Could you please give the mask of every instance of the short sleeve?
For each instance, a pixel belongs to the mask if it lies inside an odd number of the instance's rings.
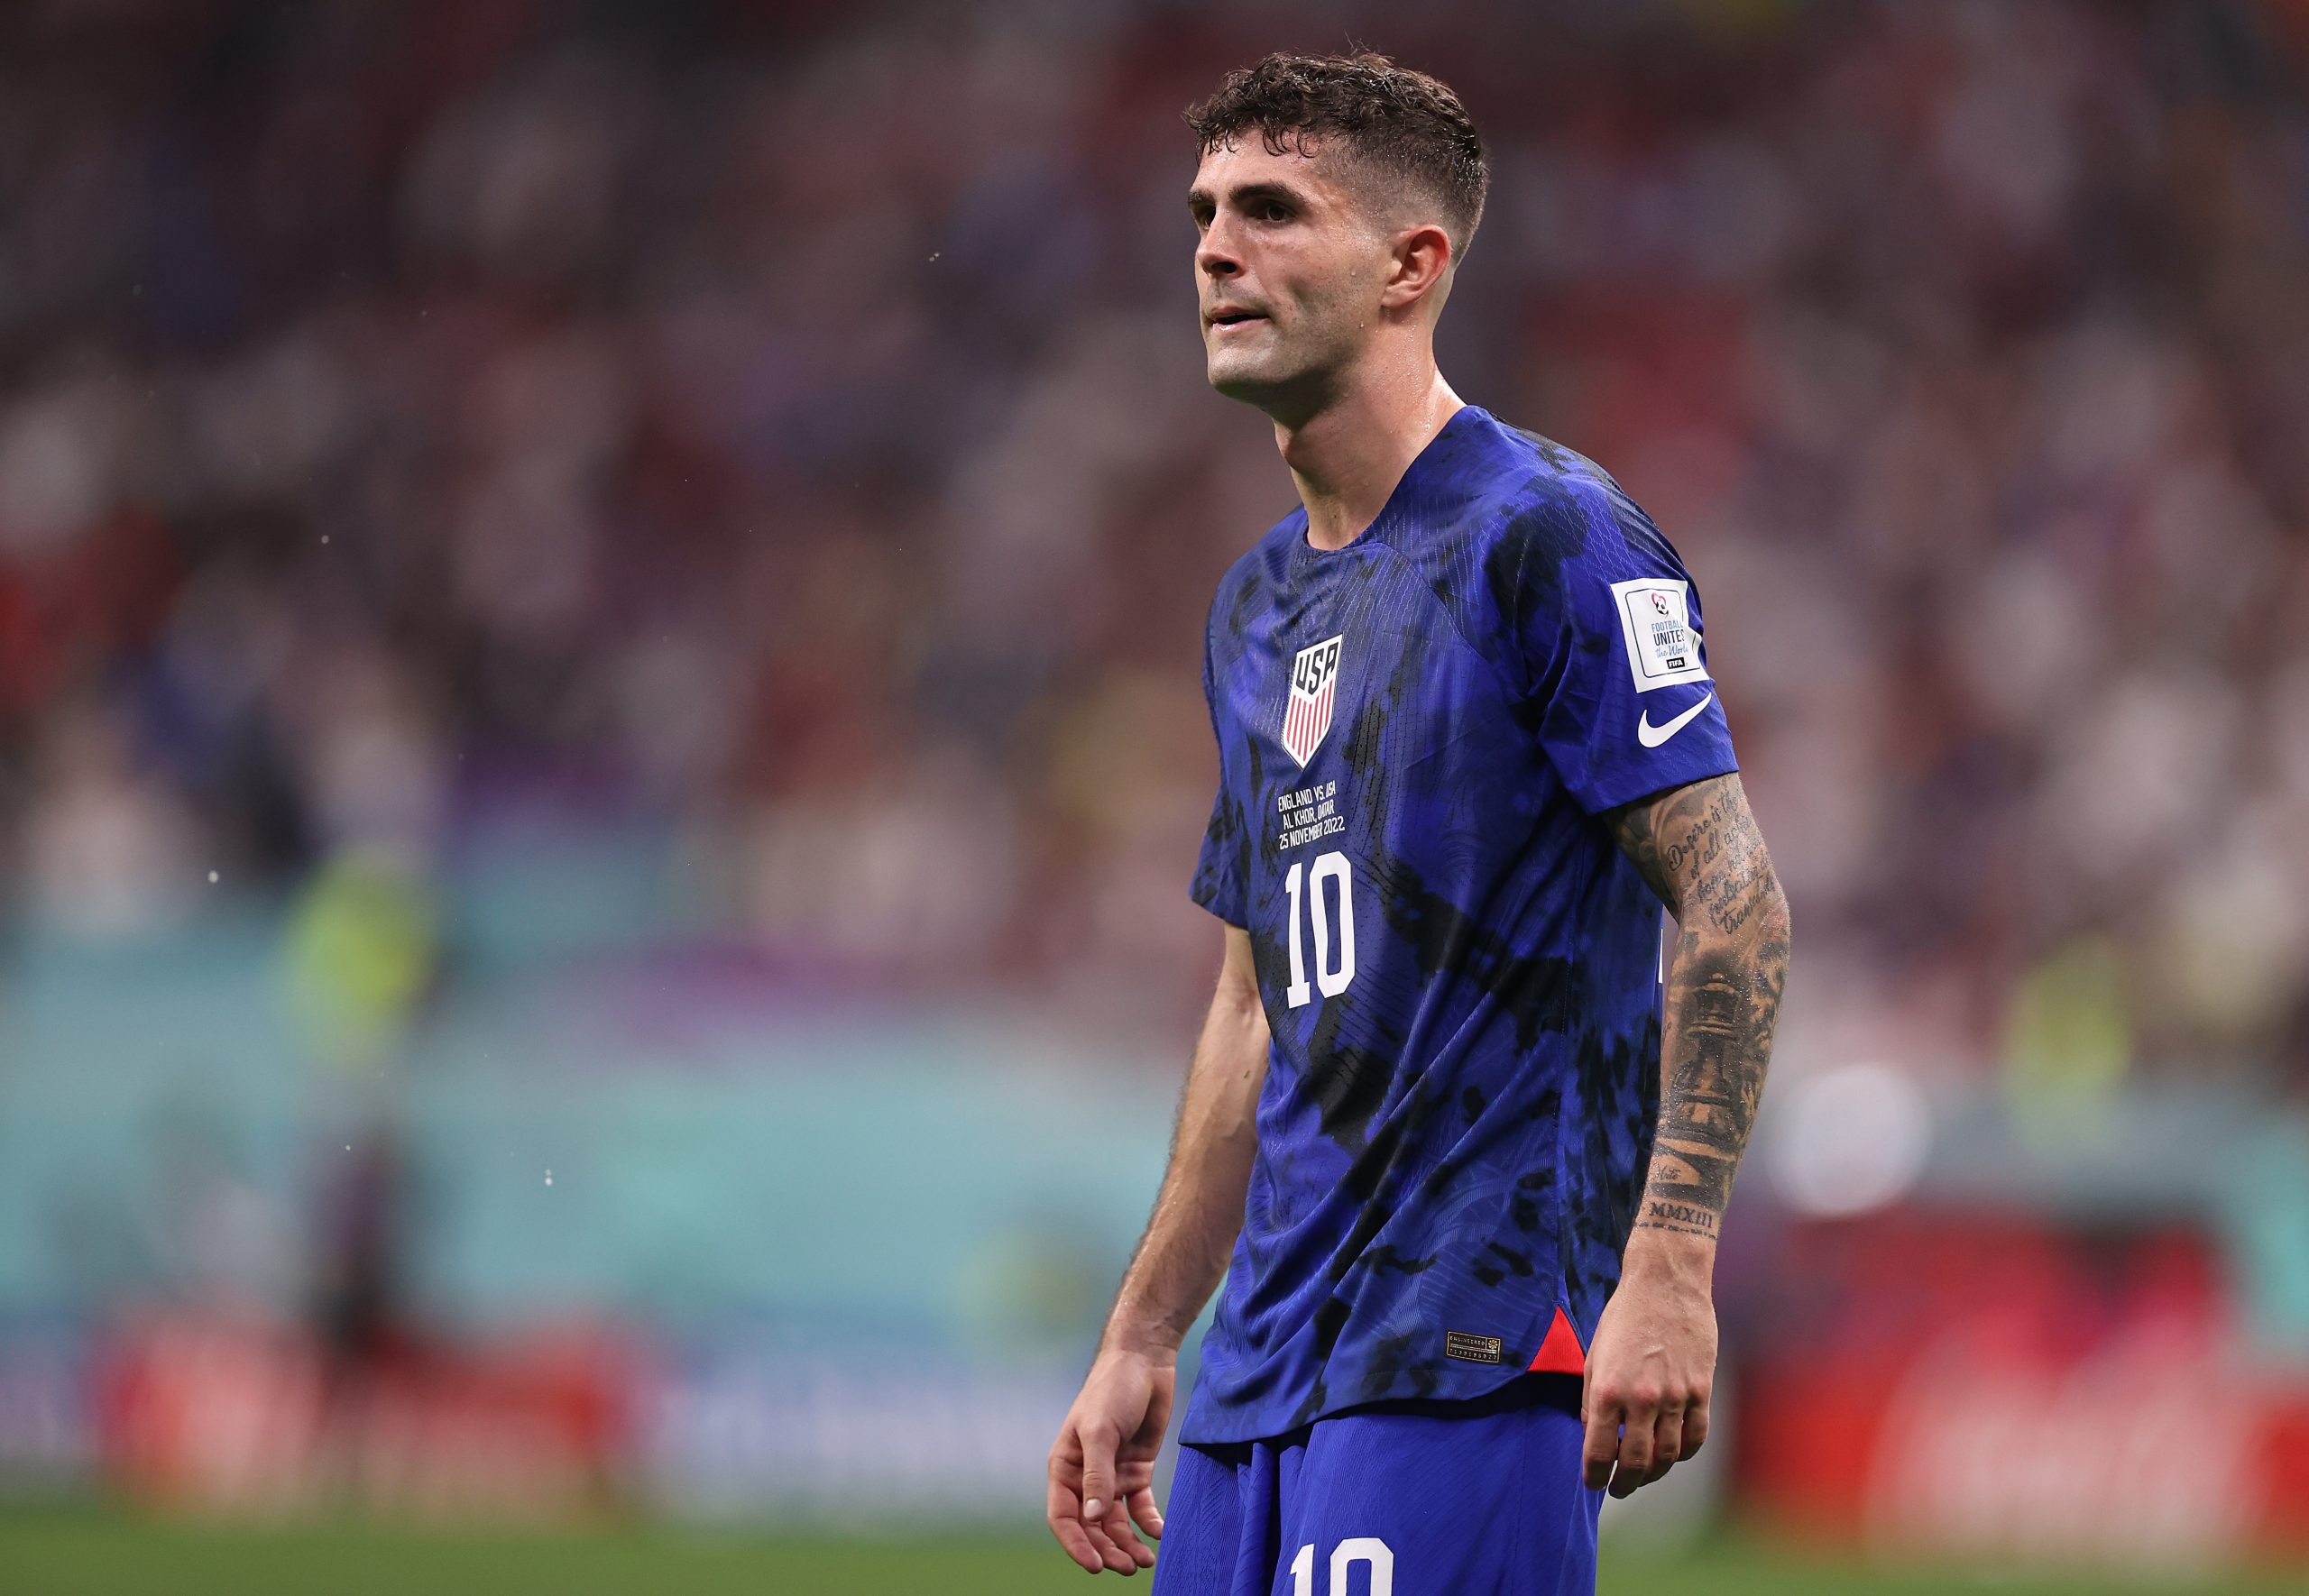
[[[1609,482],[1566,496],[1553,509],[1574,524],[1520,552],[1520,597],[1525,659],[1541,741],[1568,791],[1591,813],[1738,768],[1725,716],[1707,665],[1701,606],[1696,584],[1668,542],[1642,509]]]
[[[1219,751],[1220,772],[1216,796],[1190,891],[1194,901],[1220,919],[1237,927],[1247,927],[1246,876],[1246,825],[1240,801],[1230,790],[1226,769],[1226,748],[1212,671],[1207,633],[1203,676],[1204,689]]]

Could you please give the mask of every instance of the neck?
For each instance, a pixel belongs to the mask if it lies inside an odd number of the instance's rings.
[[[1397,380],[1348,384],[1331,403],[1302,419],[1275,423],[1278,449],[1292,475],[1308,516],[1307,541],[1317,549],[1335,550],[1356,539],[1376,518],[1411,463],[1464,404],[1443,379],[1430,357],[1415,363]]]

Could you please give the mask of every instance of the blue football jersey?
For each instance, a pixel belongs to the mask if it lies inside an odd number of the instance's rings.
[[[1200,903],[1248,932],[1273,1040],[1244,1220],[1182,1433],[1204,1444],[1274,1437],[1332,1412],[1387,1398],[1479,1396],[1532,1366],[1576,1371],[1614,1283],[1643,1179],[1659,1101],[1660,903],[1610,838],[1600,811],[1737,767],[1706,664],[1697,594],[1672,547],[1611,478],[1587,459],[1469,407],[1458,411],[1412,464],[1370,528],[1334,553],[1309,546],[1303,509],[1274,527],[1224,578],[1207,627],[1205,686],[1220,754],[1221,783],[1191,892]]]

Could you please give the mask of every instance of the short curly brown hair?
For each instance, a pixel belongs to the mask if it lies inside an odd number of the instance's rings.
[[[1340,57],[1276,53],[1228,74],[1212,96],[1184,113],[1203,156],[1256,129],[1269,153],[1306,152],[1333,137],[1342,140],[1367,167],[1412,186],[1438,204],[1456,253],[1464,253],[1481,218],[1490,178],[1483,147],[1465,107],[1450,88],[1431,76],[1398,66],[1383,54],[1363,51]]]

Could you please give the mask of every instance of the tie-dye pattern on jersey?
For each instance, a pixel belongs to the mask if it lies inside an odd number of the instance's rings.
[[[1329,1413],[1386,1398],[1476,1397],[1530,1367],[1560,1308],[1584,1347],[1614,1282],[1647,1159],[1658,1102],[1660,905],[1596,817],[1613,805],[1736,768],[1727,729],[1703,658],[1699,601],[1677,555],[1642,511],[1594,463],[1471,408],[1459,410],[1411,466],[1371,528],[1336,553],[1311,549],[1295,511],[1229,570],[1210,612],[1204,676],[1223,774],[1192,895],[1249,935],[1274,1039],[1243,1227],[1183,1427],[1187,1439],[1212,1443],[1275,1436]]]

